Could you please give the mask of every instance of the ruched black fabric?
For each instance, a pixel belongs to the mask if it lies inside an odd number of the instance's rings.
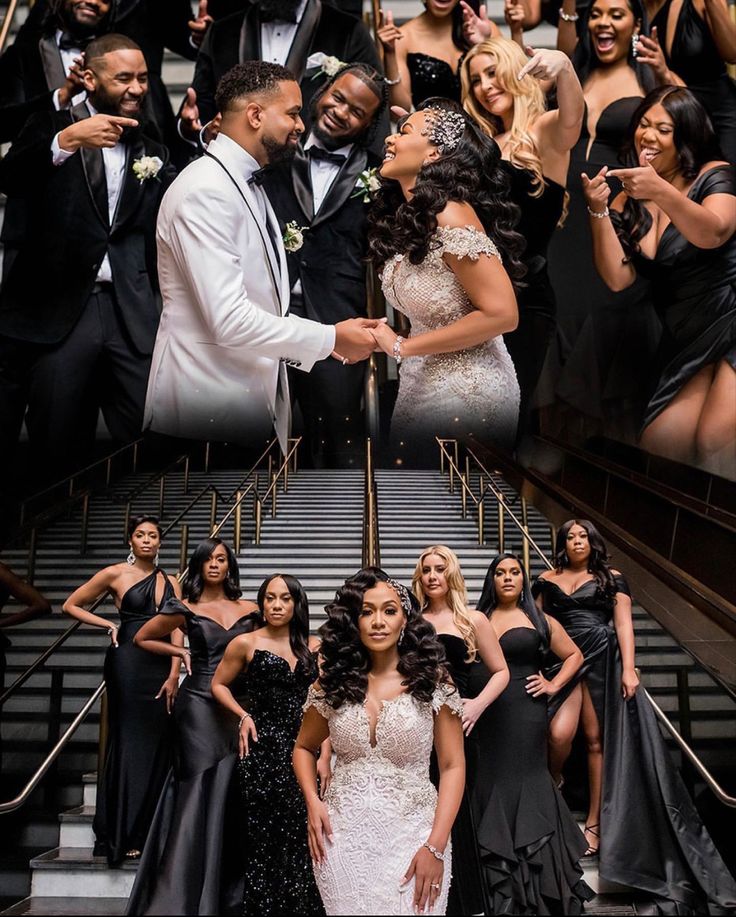
[[[126,912],[130,915],[212,915],[241,913],[243,890],[243,842],[234,772],[237,756],[237,717],[219,704],[211,695],[210,687],[213,674],[231,639],[259,627],[260,618],[257,612],[246,614],[228,629],[208,617],[197,614],[173,598],[160,611],[165,614],[179,614],[184,617],[191,655],[192,674],[184,679],[174,706],[176,737],[175,760],[159,802]],[[232,687],[236,696],[240,694],[240,686],[236,681]]]
[[[430,97],[441,97],[450,99],[459,103],[461,91],[459,72],[459,56],[458,67],[454,72],[446,61],[423,53],[407,53],[407,67],[410,73],[412,102],[415,108]]]
[[[120,865],[128,851],[143,849],[161,791],[171,764],[173,733],[164,698],[154,699],[170,672],[170,659],[166,656],[156,656],[135,646],[133,639],[138,630],[159,611],[156,601],[158,578],[163,576],[164,584],[161,605],[174,594],[165,572],[157,568],[152,573],[128,589],[121,599],[117,648],[111,644],[105,656],[104,671],[108,703],[109,729],[104,768],[99,790],[93,827],[96,839],[95,854],[107,856],[110,865]]]
[[[486,914],[565,915],[582,914],[584,902],[594,895],[585,882],[579,861],[586,848],[585,840],[553,781],[547,765],[547,697],[532,698],[526,691],[526,677],[539,671],[542,663],[542,640],[536,628],[523,626],[508,629],[499,640],[512,676],[506,690],[483,712],[467,742],[467,784],[482,868]],[[468,688],[470,696],[477,696],[488,681],[488,669],[480,662],[472,667]]]
[[[621,694],[622,667],[612,616],[613,602],[601,593],[593,579],[568,595],[554,582],[542,578],[535,581],[532,592],[543,597],[544,611],[558,620],[584,654],[584,664],[574,680],[553,698],[548,708],[551,719],[577,682],[585,678],[601,728],[603,751],[602,801],[600,827],[599,873],[604,879],[639,889],[654,897],[657,913],[669,915],[720,914],[736,907],[736,885],[706,830],[668,752],[650,705],[641,693],[626,703]],[[621,575],[615,576],[618,593],[630,595],[627,583]],[[552,666],[548,674],[553,675],[558,666]]]

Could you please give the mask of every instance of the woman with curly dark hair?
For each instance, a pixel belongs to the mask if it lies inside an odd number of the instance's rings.
[[[392,420],[393,439],[414,444],[433,441],[434,436],[473,432],[477,437],[507,446],[513,443],[519,413],[519,388],[513,365],[501,336],[517,327],[518,313],[513,284],[525,271],[519,259],[524,242],[516,230],[520,210],[509,202],[509,180],[501,166],[499,146],[485,135],[457,104],[443,99],[428,99],[419,110],[401,119],[398,132],[387,138],[385,159],[381,167],[381,187],[370,216],[369,256],[382,272],[382,288],[389,302],[411,320],[411,335],[405,339],[384,325],[372,330],[381,348],[401,364],[399,392]]]
[[[634,659],[635,646],[630,591],[623,574],[609,566],[607,548],[598,530],[589,520],[568,520],[557,532],[553,570],[540,575],[532,586],[540,610],[563,626],[585,658],[577,674],[549,699],[550,769],[558,780],[580,721],[587,748],[589,803],[585,829],[588,855],[599,854],[599,874],[603,879],[633,887],[663,900],[661,913],[698,914],[736,906],[736,886],[706,831],[670,757],[649,701],[637,693],[639,682]],[[558,682],[560,665],[549,667],[546,677]]]
[[[327,914],[360,914],[445,913],[450,879],[450,832],[462,798],[465,774],[460,699],[445,670],[441,645],[407,589],[378,569],[368,569],[347,580],[327,609],[329,617],[322,629],[320,682],[310,690],[303,723],[293,754],[294,768],[307,804],[309,842],[317,881]],[[314,753],[329,736],[337,757],[333,779],[323,801],[318,797]],[[429,779],[429,760],[433,745],[436,750],[440,776],[438,795]]]

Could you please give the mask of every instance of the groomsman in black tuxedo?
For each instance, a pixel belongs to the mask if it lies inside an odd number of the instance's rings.
[[[365,257],[367,252],[367,213],[371,176],[381,161],[370,149],[387,108],[387,84],[378,72],[366,64],[349,64],[329,80],[312,102],[311,129],[301,140],[294,160],[266,170],[262,182],[282,227],[291,222],[304,229],[302,247],[287,254],[291,292],[290,313],[329,324],[366,315]],[[310,373],[290,373],[290,387],[301,409],[309,451],[314,464],[349,467],[359,460],[364,432],[361,408],[365,374],[365,364],[344,365],[332,359],[317,363]]]
[[[16,256],[0,290],[0,433],[5,461],[17,440],[25,409],[31,451],[40,464],[55,461],[54,476],[72,467],[91,447],[100,406],[113,439],[125,443],[140,434],[150,358],[158,323],[155,241],[156,214],[164,191],[174,176],[165,147],[147,137],[139,122],[148,84],[146,65],[141,49],[129,38],[111,33],[88,45],[83,80],[89,99],[67,110],[34,114],[0,164],[0,191],[23,195],[28,222]]]

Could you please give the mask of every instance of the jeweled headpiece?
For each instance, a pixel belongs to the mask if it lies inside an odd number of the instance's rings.
[[[407,616],[409,616],[412,610],[412,605],[408,590],[404,585],[393,579],[389,578],[387,582],[396,592],[399,597],[402,609]]]
[[[433,106],[420,109],[426,115],[426,124],[421,134],[427,136],[432,144],[436,146],[442,154],[452,152],[458,145],[465,130],[465,116],[461,112]]]

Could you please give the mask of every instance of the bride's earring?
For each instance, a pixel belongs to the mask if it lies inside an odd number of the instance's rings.
[[[635,32],[632,36],[631,45],[632,43],[632,56],[635,60],[637,58],[638,54],[639,34]]]
[[[398,645],[401,646],[404,638],[406,626],[402,626],[398,642]]]
[[[130,551],[126,559],[127,564],[131,566],[135,564],[136,558],[131,546]]]

